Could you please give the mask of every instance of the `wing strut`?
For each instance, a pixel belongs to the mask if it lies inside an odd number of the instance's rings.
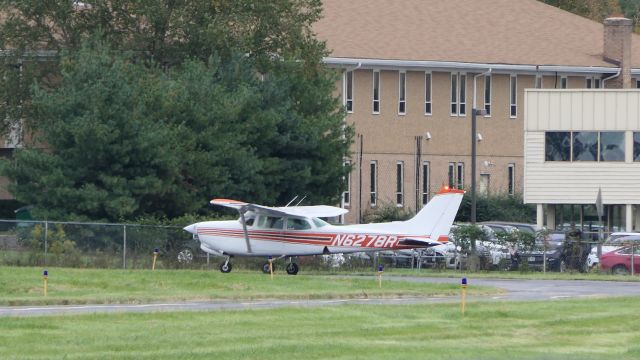
[[[245,239],[246,243],[247,251],[248,253],[252,253],[252,251],[250,241],[246,225],[245,216],[245,211],[244,207],[240,209],[238,209],[240,214]]]

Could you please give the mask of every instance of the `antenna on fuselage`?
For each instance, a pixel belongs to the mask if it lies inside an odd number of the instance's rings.
[[[301,203],[305,200],[307,196],[306,195],[295,205],[297,206],[301,205],[299,204]]]
[[[298,195],[297,195],[292,199],[291,200],[291,201],[284,206],[287,207],[292,203],[298,198]]]

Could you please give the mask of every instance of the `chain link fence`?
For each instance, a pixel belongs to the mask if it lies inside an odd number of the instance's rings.
[[[0,220],[0,265],[25,266],[54,266],[100,268],[142,268],[151,267],[154,251],[158,249],[157,266],[163,268],[199,268],[206,265],[208,257],[199,248],[199,243],[180,227],[126,224],[94,223],[18,220]]]

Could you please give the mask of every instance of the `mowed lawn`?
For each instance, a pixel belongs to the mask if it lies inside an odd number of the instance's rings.
[[[48,268],[48,296],[43,295],[43,283],[42,268],[11,267],[0,267],[0,305],[75,304],[136,303],[171,301],[286,299],[372,298],[406,296],[442,296],[459,295],[460,287],[454,284],[433,284],[398,281],[386,281],[384,274],[382,288],[376,279],[365,277],[350,278],[318,275],[305,275],[289,276],[279,271],[273,278],[258,271],[234,272],[225,275],[217,271],[191,270],[125,270]],[[470,295],[498,293],[499,289],[473,286],[468,289]]]
[[[464,319],[457,304],[430,304],[403,306],[379,305],[345,305],[333,307],[260,309],[236,311],[78,315],[50,317],[5,317],[0,319],[0,359],[306,359],[609,359],[640,359],[640,301],[635,298],[616,298],[612,299],[535,302],[496,302],[468,303]]]

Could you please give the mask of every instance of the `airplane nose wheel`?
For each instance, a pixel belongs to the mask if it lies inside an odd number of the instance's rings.
[[[286,271],[288,275],[295,275],[298,273],[299,269],[298,265],[296,263],[290,262],[286,267]]]
[[[227,273],[231,272],[232,268],[232,264],[229,262],[229,258],[227,258],[226,261],[220,264],[219,268],[222,273]]]

